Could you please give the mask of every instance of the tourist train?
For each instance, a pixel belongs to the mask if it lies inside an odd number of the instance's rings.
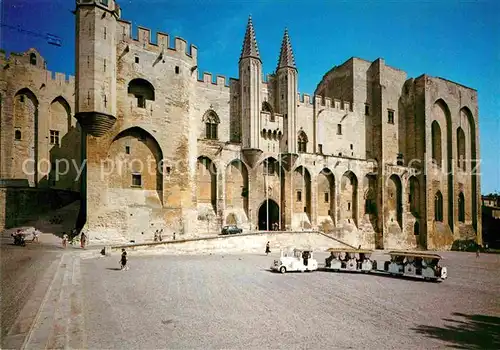
[[[442,257],[434,253],[394,251],[389,251],[390,260],[384,262],[380,270],[376,260],[372,260],[371,257],[373,250],[340,248],[331,248],[326,251],[330,252],[330,256],[325,259],[325,266],[320,269],[315,259],[312,259],[312,250],[305,250],[295,249],[291,252],[281,251],[279,260],[274,260],[271,270],[283,273],[294,271],[315,271],[313,270],[357,272],[389,275],[397,277],[409,277],[432,281],[444,281],[447,277],[447,268],[438,264]]]

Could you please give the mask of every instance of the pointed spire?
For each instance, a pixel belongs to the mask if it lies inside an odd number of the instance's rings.
[[[256,58],[260,60],[260,57],[254,30],[251,16],[249,16],[245,35],[240,60],[247,57],[252,57]]]
[[[280,55],[278,63],[278,69],[286,67],[288,67],[296,69],[295,61],[291,44],[287,28],[285,28],[284,36],[282,42]]]

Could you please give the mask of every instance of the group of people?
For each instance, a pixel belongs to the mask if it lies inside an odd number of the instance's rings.
[[[159,230],[156,230],[154,234],[154,242],[162,242],[163,240],[163,229]],[[177,233],[173,232],[173,240],[177,239],[176,238],[176,234]]]
[[[87,241],[87,237],[85,233],[82,231],[80,235],[80,245],[82,249],[84,249]],[[67,232],[63,232],[62,239],[62,244],[65,249],[67,246],[67,244],[70,240],[69,236],[65,233]],[[74,238],[78,236],[77,230],[75,229],[74,228],[71,232],[71,245],[74,239]]]
[[[162,238],[163,233],[163,229],[159,230],[156,230],[154,234],[154,242],[158,242],[159,240],[159,242],[163,241],[163,236]]]
[[[14,244],[19,245],[25,245],[25,241],[26,231],[21,231],[23,230],[19,229],[17,231],[11,234],[11,235],[14,239]],[[32,242],[40,243],[39,242],[39,236],[41,233],[39,230],[35,228],[32,232]]]

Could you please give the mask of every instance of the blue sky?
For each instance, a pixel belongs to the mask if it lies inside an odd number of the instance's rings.
[[[462,2],[441,0],[424,2],[408,1],[351,1],[347,2],[311,0],[307,1],[235,0],[121,0],[122,17],[138,25],[180,36],[199,47],[199,70],[237,78],[238,62],[248,14],[252,15],[265,73],[271,73],[276,67],[284,28],[288,27],[299,72],[299,92],[312,93],[325,72],[353,56],[371,60],[381,57],[390,65],[405,70],[409,77],[416,77],[424,73],[449,79],[478,90],[482,168],[482,192],[487,193],[500,190],[500,0]],[[35,32],[57,34],[63,41],[62,47],[49,46],[44,39],[2,27],[0,46],[7,51],[21,52],[31,47],[38,48],[47,61],[49,69],[74,74],[74,4],[74,0],[1,0],[1,22]]]

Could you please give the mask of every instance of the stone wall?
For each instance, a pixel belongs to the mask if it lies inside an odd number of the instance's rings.
[[[296,248],[301,249],[311,249],[317,252],[323,252],[329,248],[347,248],[347,246],[337,241],[316,232],[281,232],[279,233],[266,233],[213,237],[202,239],[175,241],[154,244],[121,246],[115,246],[111,247],[111,253],[120,254],[122,247],[126,247],[130,254],[208,254],[255,253],[264,253],[266,244],[268,241],[272,252],[282,249]]]
[[[3,68],[0,72],[1,127],[0,138],[0,179],[28,179],[30,186],[47,187],[76,191],[80,191],[80,179],[78,175],[81,168],[81,131],[74,114],[74,94],[75,86],[74,77],[48,71],[44,59],[36,49],[31,49],[21,54],[12,53],[7,57],[4,52],[0,52],[0,64]],[[59,168],[60,177],[55,176],[55,168]]]

